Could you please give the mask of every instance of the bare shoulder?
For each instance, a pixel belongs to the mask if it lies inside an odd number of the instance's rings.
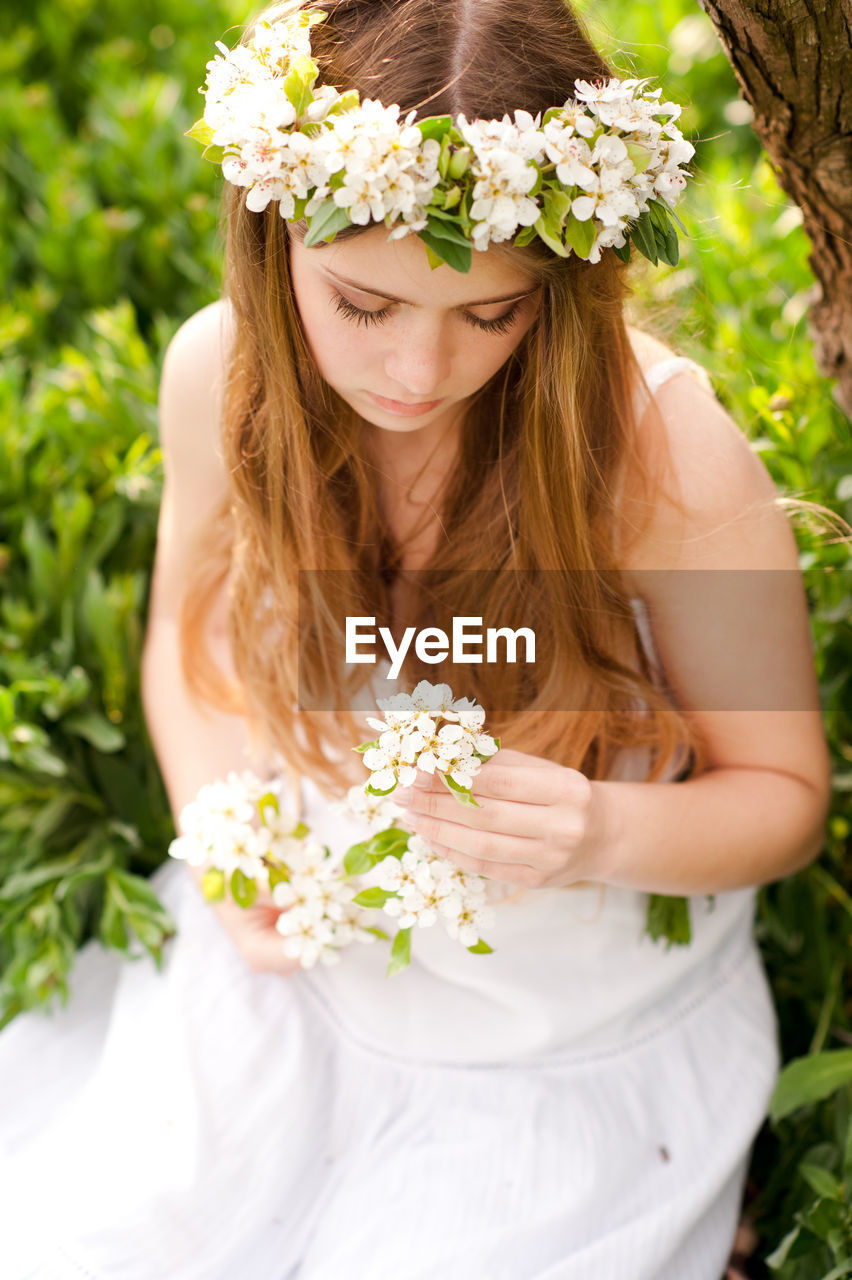
[[[676,353],[661,340],[633,326],[627,325],[627,331],[635,357],[641,369],[645,372],[653,365],[675,357]]]
[[[163,361],[159,392],[160,432],[166,470],[177,468],[183,470],[183,464],[207,469],[216,466],[226,365],[233,336],[233,319],[231,306],[227,299],[220,299],[199,310],[182,323],[168,344]]]
[[[733,569],[741,560],[744,540],[761,538],[773,526],[775,546],[788,565],[795,548],[787,519],[776,503],[779,491],[744,433],[716,397],[709,382],[686,369],[668,378],[654,393],[637,422],[637,444],[651,475],[658,477],[660,489],[642,536],[625,548],[623,566],[626,572],[637,569],[718,566],[727,561]],[[632,331],[630,336],[643,369],[674,355],[665,345]],[[631,498],[627,496],[622,514],[629,527],[638,525],[648,512],[630,511]],[[771,561],[775,555],[765,546],[765,553]]]
[[[219,300],[195,312],[178,328],[167,346],[160,379],[158,408],[164,479],[159,522],[150,611],[153,618],[175,621],[192,559],[196,536],[213,513],[227,497],[229,481],[220,444],[224,378],[233,330],[229,304]]]

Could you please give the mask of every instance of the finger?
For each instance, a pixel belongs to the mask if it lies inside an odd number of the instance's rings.
[[[432,847],[435,853],[471,875],[481,875],[491,880],[527,887],[535,883],[535,872],[529,866],[509,863],[491,863],[470,857],[446,846],[434,843]]]
[[[454,796],[446,792],[419,792],[415,790],[412,794],[409,806],[401,820],[403,825],[416,823],[422,815],[452,824],[458,824],[478,830],[498,832],[508,836],[541,839],[547,837],[552,819],[549,806],[478,797],[478,807],[461,806]]]
[[[575,801],[583,802],[587,799],[590,785],[589,780],[580,772],[548,761],[545,768],[539,762],[533,765],[501,762],[501,756],[485,762],[473,780],[472,792],[478,803],[487,798],[510,801],[522,806],[564,804]],[[438,778],[426,786],[415,785],[410,791],[413,796],[421,798],[435,794],[448,798],[453,804],[457,804],[445,783]],[[517,754],[523,760],[530,759]],[[469,812],[476,812],[472,806]]]
[[[489,864],[518,863],[535,870],[537,852],[540,848],[540,842],[532,838],[506,835],[493,832],[477,830],[463,825],[418,814],[413,823],[417,832],[433,847],[435,842],[470,857]]]

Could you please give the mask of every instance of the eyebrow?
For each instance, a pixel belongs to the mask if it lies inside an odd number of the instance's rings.
[[[360,291],[395,302],[411,305],[407,300],[383,291],[373,290],[357,282],[338,275],[326,269],[333,278]],[[529,296],[536,291],[539,286],[535,286],[527,291],[501,297],[468,302],[458,305],[469,307],[483,306],[512,301]]]

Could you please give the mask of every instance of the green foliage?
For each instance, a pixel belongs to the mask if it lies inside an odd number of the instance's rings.
[[[155,405],[161,353],[180,321],[219,294],[221,257],[216,200],[222,177],[185,133],[199,114],[198,87],[215,41],[251,10],[243,0],[153,0],[133,7],[128,0],[36,0],[16,12],[0,51],[0,273],[6,286],[0,308],[0,806],[0,1022],[66,994],[76,948],[89,936],[130,954],[159,956],[174,927],[146,883],[174,835],[163,789],[144,730],[138,674],[161,480]],[[852,432],[816,369],[805,320],[812,289],[806,238],[747,125],[729,65],[694,0],[612,0],[605,6],[582,1],[619,73],[659,76],[667,97],[689,104],[681,124],[697,145],[696,182],[678,209],[686,225],[679,268],[666,267],[666,226],[651,222],[646,247],[663,260],[651,271],[636,252],[637,315],[707,367],[721,396],[782,490],[828,505],[852,521]],[[759,891],[757,933],[773,989],[786,1068],[751,1159],[761,1256],[778,1280],[824,1280],[852,1273],[852,1084],[822,1073],[852,1047],[850,1006],[852,773],[852,597],[847,549],[805,525],[797,525],[835,786],[824,852],[807,870]],[[408,963],[411,931],[398,931],[391,955],[396,972]],[[458,178],[464,157],[447,156],[449,175]],[[400,846],[352,855],[372,862]],[[225,882],[207,881],[211,897],[224,896]]]
[[[665,96],[686,104],[683,133],[697,144],[696,183],[678,209],[689,234],[680,241],[681,263],[675,272],[661,265],[643,277],[636,317],[709,369],[719,397],[745,431],[779,488],[786,494],[829,506],[852,522],[852,429],[831,399],[830,387],[816,369],[805,317],[814,289],[799,212],[787,202],[749,127],[734,77],[708,21],[689,0],[663,0],[653,7],[612,0],[604,9],[603,43],[618,71],[659,76]],[[849,853],[852,807],[852,580],[847,547],[799,519],[795,522],[809,604],[824,718],[833,760],[834,794],[823,855],[805,871],[759,890],[756,931],[773,990],[784,1062],[814,1056],[814,1071],[821,1072],[828,1045],[851,1046],[852,870]],[[785,1106],[797,1078],[782,1072],[768,1119],[755,1144],[750,1172],[760,1193],[750,1207],[761,1241],[759,1252],[779,1280],[819,1280],[852,1273],[852,1089],[847,1083],[789,1113]],[[828,1183],[813,1176],[812,1165],[821,1163],[844,1187],[839,1197],[824,1194]],[[599,33],[602,7],[583,2],[580,7]]]

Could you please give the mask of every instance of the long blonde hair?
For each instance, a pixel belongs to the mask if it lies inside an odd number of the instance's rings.
[[[406,666],[409,688],[417,678],[450,680],[456,694],[476,697],[489,713],[488,728],[503,744],[605,778],[621,748],[646,748],[649,780],[657,779],[674,757],[683,756],[696,774],[705,767],[705,748],[693,725],[653,681],[618,566],[616,494],[625,477],[650,514],[661,490],[661,475],[649,475],[637,448],[636,391],[642,380],[624,322],[625,266],[608,252],[598,265],[557,257],[536,242],[525,248],[491,246],[514,257],[543,287],[539,314],[510,358],[473,399],[462,429],[458,463],[438,504],[443,539],[413,594],[408,621],[435,620],[436,598],[447,615],[506,616],[508,569],[526,574],[522,623],[547,636],[554,661],[523,675],[512,711],[504,694],[508,668],[465,667],[459,683],[448,668]],[[273,203],[262,215],[245,209],[243,190],[226,185],[223,205],[226,230],[225,291],[235,318],[221,431],[231,491],[204,531],[181,611],[184,676],[197,697],[240,714],[290,768],[336,793],[353,780],[359,760],[346,750],[366,737],[350,711],[353,683],[342,671],[342,620],[348,615],[387,616],[388,588],[402,556],[376,502],[376,477],[363,442],[371,428],[320,376],[305,339],[293,294],[288,255],[288,227]],[[313,29],[312,45],[322,81],[426,115],[449,113],[492,119],[521,107],[534,114],[571,96],[575,78],[594,79],[612,74],[563,0],[493,0],[481,6],[435,0],[327,0],[328,21]],[[229,684],[204,647],[203,632],[213,601],[227,583],[231,646],[240,685]],[[300,689],[325,698],[332,711],[299,711]],[[291,2],[262,11],[268,17],[305,6]],[[299,568],[318,571],[300,585]]]

